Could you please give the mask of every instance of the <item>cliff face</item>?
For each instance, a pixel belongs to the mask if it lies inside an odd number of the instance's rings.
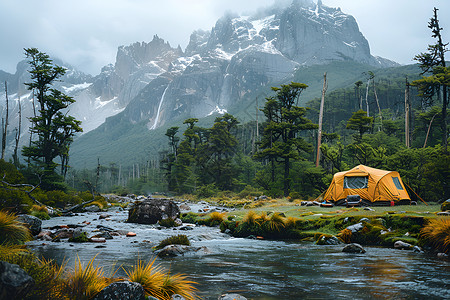
[[[320,1],[316,4],[310,0],[293,1],[289,7],[282,9],[271,9],[254,16],[243,16],[227,15],[219,19],[211,31],[194,31],[184,54],[171,62],[165,77],[170,78],[156,106],[154,94],[148,87],[140,96],[140,101],[131,101],[126,110],[136,112],[131,116],[128,112],[124,112],[132,122],[147,121],[149,129],[154,129],[178,118],[196,117],[200,118],[218,112],[223,113],[241,101],[250,93],[264,86],[289,80],[297,67],[328,63],[332,61],[354,61],[371,65],[375,67],[395,66],[394,62],[373,57],[370,53],[369,44],[360,31],[354,18],[337,9],[324,6]],[[146,108],[141,111],[135,105]],[[149,110],[148,107],[158,108]]]

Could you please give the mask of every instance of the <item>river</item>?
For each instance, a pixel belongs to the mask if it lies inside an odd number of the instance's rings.
[[[95,263],[103,267],[106,273],[118,269],[116,276],[125,275],[120,266],[129,266],[135,263],[137,259],[148,260],[154,258],[152,247],[168,236],[179,234],[186,234],[194,247],[207,247],[209,254],[192,254],[169,259],[157,259],[157,262],[173,273],[184,273],[192,280],[197,282],[198,295],[205,299],[217,299],[220,294],[233,292],[238,293],[250,299],[420,299],[450,299],[450,261],[410,251],[375,247],[366,247],[366,254],[348,254],[341,251],[344,246],[320,246],[306,242],[256,240],[237,238],[221,233],[219,229],[200,226],[188,231],[181,231],[177,229],[166,229],[158,230],[156,225],[126,224],[127,211],[108,212],[111,216],[110,220],[99,220],[99,213],[84,213],[71,217],[57,217],[43,222],[42,228],[61,225],[91,223],[83,228],[91,237],[98,224],[116,229],[136,232],[136,237],[119,236],[102,244],[94,243],[45,242],[40,239],[27,243],[36,254],[60,263],[64,260],[68,260],[68,267],[72,266],[77,256],[85,263],[96,255]]]

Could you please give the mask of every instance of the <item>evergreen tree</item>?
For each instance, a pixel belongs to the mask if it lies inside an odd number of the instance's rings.
[[[29,90],[34,90],[39,108],[39,114],[30,118],[31,124],[30,132],[38,137],[30,145],[23,148],[22,154],[32,160],[33,164],[41,173],[42,178],[41,187],[48,190],[51,190],[60,188],[61,178],[56,174],[55,169],[58,165],[53,161],[57,157],[61,157],[63,167],[67,164],[70,145],[75,134],[82,131],[80,124],[82,123],[63,111],[75,100],[58,90],[51,88],[53,83],[66,73],[66,69],[53,65],[52,61],[49,56],[35,48],[25,49],[25,53],[31,67],[30,71],[32,82],[26,84]]]
[[[437,14],[438,9],[434,7],[433,16],[431,19],[428,26],[432,32],[432,37],[437,40],[435,44],[428,46],[428,52],[417,55],[414,59],[418,61],[423,72],[422,74],[431,72],[431,75],[419,80],[413,81],[412,85],[415,85],[419,87],[420,95],[430,102],[433,96],[440,93],[442,90],[442,120],[441,124],[442,134],[442,144],[446,153],[447,149],[447,135],[448,137],[447,120],[448,92],[448,88],[450,84],[450,70],[446,68],[445,53],[449,50],[447,49],[448,43],[443,42],[441,33],[442,29],[439,25],[439,22]]]
[[[267,119],[260,147],[261,150],[254,157],[262,159],[269,159],[272,164],[272,183],[274,180],[274,162],[281,162],[284,170],[283,175],[283,191],[285,196],[288,196],[290,191],[290,167],[292,160],[298,160],[302,158],[301,152],[312,152],[312,144],[306,142],[299,134],[303,131],[317,128],[318,126],[305,117],[306,108],[295,106],[301,93],[308,86],[305,84],[292,82],[286,85],[281,85],[281,88],[275,87],[271,89],[276,92],[276,96],[268,97],[265,105],[263,111]]]

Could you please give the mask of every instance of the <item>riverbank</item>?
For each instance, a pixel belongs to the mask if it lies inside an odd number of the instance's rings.
[[[339,235],[340,226],[351,226],[359,223],[364,217],[370,220],[394,218],[392,220],[437,218],[438,206],[420,206],[374,207],[372,211],[361,208],[327,208],[308,206],[286,200],[275,200],[267,199],[263,204],[248,208],[218,206],[213,202],[200,201],[193,203],[189,201],[179,202],[182,212],[182,219],[192,218],[181,226],[167,228],[163,226],[127,223],[128,213],[125,203],[111,205],[106,219],[100,216],[106,212],[85,212],[70,216],[63,216],[44,221],[43,228],[78,225],[90,236],[98,234],[99,225],[123,232],[131,231],[137,234],[131,238],[124,235],[114,236],[103,243],[71,243],[65,240],[59,242],[36,240],[28,243],[28,247],[39,256],[54,259],[58,263],[65,260],[70,267],[78,256],[83,263],[95,258],[95,263],[107,270],[119,270],[114,276],[125,276],[119,266],[128,267],[134,265],[138,258],[148,262],[156,257],[153,247],[165,238],[184,233],[194,247],[203,251],[186,253],[172,258],[156,258],[156,263],[173,273],[183,273],[197,283],[198,295],[205,299],[216,299],[223,293],[238,293],[250,299],[296,299],[304,297],[325,299],[337,296],[344,299],[364,299],[376,297],[391,298],[419,298],[423,297],[442,298],[450,297],[447,287],[450,283],[446,276],[450,267],[449,261],[426,253],[394,249],[392,245],[383,247],[364,245],[366,254],[350,254],[342,252],[344,243],[319,245],[319,234]],[[255,223],[264,224],[258,218],[265,215],[264,220],[282,220],[284,225],[289,220],[298,226],[320,226],[307,230],[297,228],[295,232],[304,234],[289,239],[258,235],[238,237],[227,227],[217,224],[211,228],[205,224],[212,225],[211,214],[222,216],[223,224],[242,224],[251,210],[255,215]],[[400,237],[408,238],[411,223],[404,222],[407,229]],[[279,227],[279,232],[290,232],[284,227]],[[181,229],[189,224],[188,229]],[[348,217],[346,224],[342,223]]]

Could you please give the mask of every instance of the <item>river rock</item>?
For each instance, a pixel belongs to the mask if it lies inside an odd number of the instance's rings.
[[[347,227],[346,229],[350,230],[353,234],[354,233],[358,232],[364,228],[364,225],[362,223],[358,223]]]
[[[201,247],[196,247],[184,245],[168,245],[158,252],[157,251],[157,256],[162,258],[167,257],[174,257],[187,254],[200,255],[204,254],[208,254],[210,253],[209,249],[205,246]]]
[[[355,243],[352,243],[347,245],[343,248],[342,252],[351,253],[364,253],[366,252],[364,248],[359,244]]]
[[[38,218],[30,215],[22,214],[17,217],[17,221],[21,222],[25,224],[25,226],[29,228],[31,233],[33,236],[37,235],[41,232],[42,220],[41,220]]]
[[[448,255],[445,253],[437,253],[437,257],[440,258],[448,258]]]
[[[341,244],[341,241],[335,236],[330,236],[330,237],[323,235],[317,242],[318,245],[337,245]]]
[[[58,230],[53,234],[54,238],[64,239],[71,238],[73,235],[73,229],[68,229],[64,228],[59,230]]]
[[[84,210],[88,212],[99,212],[102,210],[96,205],[91,205],[84,208]]]
[[[186,300],[184,297],[178,294],[174,294],[173,296],[172,294],[171,300]]]
[[[160,220],[170,218],[175,219],[179,217],[180,211],[178,207],[173,200],[165,199],[152,199],[136,203],[129,211],[128,218],[127,222],[131,223],[148,224],[156,224]]]
[[[243,296],[238,294],[234,294],[235,293],[231,294],[224,294],[220,296],[219,296],[218,300],[246,300],[248,299]]]
[[[101,232],[91,237],[94,238],[98,238],[109,239],[113,239],[113,238],[109,232],[107,231],[103,231],[105,232]]]
[[[99,219],[106,219],[112,216],[108,214],[100,214],[99,217]]]
[[[437,212],[437,215],[440,216],[450,216],[450,211],[444,211],[440,212]]]
[[[401,241],[396,241],[394,244],[394,248],[397,249],[409,250],[413,249],[413,246],[411,244]]]
[[[186,204],[181,204],[179,207],[180,210],[187,211],[191,210],[191,208]]]
[[[135,282],[123,281],[115,282],[109,285],[100,292],[94,299],[95,300],[145,300],[144,290],[141,284]]]
[[[23,299],[32,288],[34,287],[35,283],[32,277],[31,277],[21,268],[17,265],[8,263],[9,262],[0,261],[0,299]]]
[[[450,211],[450,199],[449,199],[445,201],[444,201],[441,206],[441,210],[444,211]]]

